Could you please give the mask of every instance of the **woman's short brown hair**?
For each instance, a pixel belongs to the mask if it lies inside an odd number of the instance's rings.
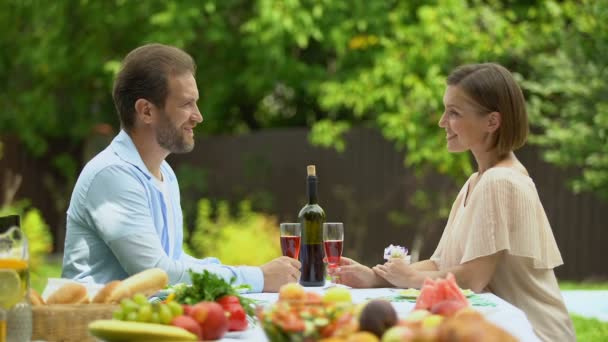
[[[118,113],[122,128],[129,132],[133,127],[135,120],[135,102],[139,99],[146,99],[159,108],[163,108],[168,94],[168,75],[179,75],[189,72],[195,74],[196,66],[191,56],[182,50],[175,47],[159,44],[148,44],[132,50],[123,60],[121,69],[116,78],[113,89],[113,98]]]
[[[501,124],[498,130],[493,147],[495,147],[500,155],[504,155],[523,146],[526,141],[529,130],[528,118],[525,101],[522,91],[510,72],[501,65],[493,63],[464,65],[457,68],[447,77],[447,85],[452,86],[457,86],[479,105],[481,115],[486,115],[492,112],[499,112],[501,116]]]

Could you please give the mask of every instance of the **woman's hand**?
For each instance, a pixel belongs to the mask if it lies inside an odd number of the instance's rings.
[[[328,268],[328,273],[333,278],[336,283],[343,284],[355,288],[369,288],[382,286],[387,284],[384,280],[378,277],[372,269],[346,257],[341,257],[339,266],[335,268]]]
[[[384,264],[375,266],[372,270],[379,276],[394,286],[402,288],[418,287],[417,279],[418,272],[414,269],[404,260],[399,258],[400,259],[390,259]]]

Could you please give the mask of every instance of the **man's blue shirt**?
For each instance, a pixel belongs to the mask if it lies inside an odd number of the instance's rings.
[[[178,182],[172,168],[164,161],[160,166],[171,204],[165,203],[165,199],[155,180],[143,162],[129,135],[121,130],[108,147],[96,156],[85,166],[76,183],[67,213],[67,229],[63,262],[62,277],[80,281],[104,284],[110,281],[124,278],[149,268],[158,267],[168,272],[170,284],[182,282],[190,283],[188,269],[200,272],[205,269],[220,275],[228,281],[231,277],[237,277],[237,284],[250,284],[253,292],[262,292],[264,284],[262,270],[258,267],[243,266],[235,267],[223,265],[215,258],[195,259],[182,250],[183,234],[183,220]],[[172,217],[173,225],[166,224]],[[167,213],[170,209],[174,210],[171,216]],[[175,227],[171,235],[168,230]]]

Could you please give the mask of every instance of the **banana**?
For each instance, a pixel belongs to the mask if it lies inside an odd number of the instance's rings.
[[[165,325],[149,323],[131,322],[115,320],[97,320],[90,323],[88,327],[90,334],[94,336],[109,342],[132,341],[196,341],[197,337],[193,334],[181,328]]]

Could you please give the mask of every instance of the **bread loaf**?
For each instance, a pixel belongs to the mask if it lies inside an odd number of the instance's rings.
[[[110,296],[116,289],[121,283],[121,281],[119,280],[115,280],[110,282],[98,292],[94,298],[93,297],[92,303],[110,303],[109,298],[110,300]]]
[[[47,300],[47,304],[85,304],[89,302],[88,293],[86,287],[80,284],[74,283],[67,283],[50,295]]]
[[[36,306],[45,304],[45,301],[35,289],[31,288],[29,292],[29,298],[32,305]]]
[[[124,280],[115,288],[107,299],[106,303],[118,303],[121,299],[130,297],[137,293],[141,293],[147,296],[151,295],[166,287],[168,283],[168,276],[166,272],[159,268],[153,268],[135,274]]]

